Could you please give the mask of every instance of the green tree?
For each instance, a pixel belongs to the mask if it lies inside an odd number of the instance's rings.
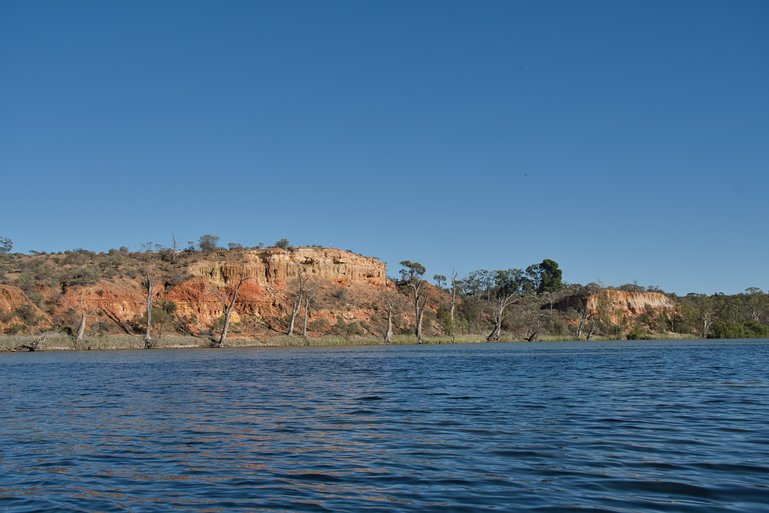
[[[218,245],[219,237],[215,235],[205,234],[200,236],[198,244],[199,248],[203,251],[212,251],[217,249]]]
[[[536,292],[540,294],[547,292],[557,292],[563,288],[562,277],[562,272],[559,268],[558,263],[550,259],[545,259],[540,263],[529,266],[526,270],[526,276],[531,283]]]
[[[0,254],[5,254],[10,253],[13,247],[13,243],[11,239],[6,237],[0,237]]]
[[[284,238],[275,242],[274,246],[277,248],[282,249],[288,250],[292,249],[292,247],[288,239]]]
[[[502,325],[506,315],[506,310],[512,305],[518,302],[518,298],[524,296],[530,287],[530,284],[522,271],[518,269],[508,269],[495,271],[495,276],[493,290],[493,296],[495,300],[493,311],[494,326],[492,332],[487,336],[487,340],[491,342],[499,341],[502,329]]]
[[[538,293],[549,292],[557,292],[563,288],[562,277],[562,271],[559,267],[558,263],[550,259],[544,259],[539,265],[542,271],[541,280],[537,291]]]
[[[415,314],[415,333],[418,345],[422,343],[422,325],[423,317],[428,298],[421,289],[425,282],[423,279],[426,269],[421,263],[404,260],[399,263],[403,268],[399,271],[401,275],[403,282],[411,288]]]

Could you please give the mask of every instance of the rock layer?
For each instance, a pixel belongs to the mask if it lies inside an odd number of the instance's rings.
[[[226,285],[244,276],[263,287],[285,289],[286,285],[303,274],[307,277],[336,283],[340,285],[365,284],[380,287],[386,285],[386,264],[380,260],[333,248],[317,248],[307,247],[290,251],[272,248],[259,250],[249,250],[238,254],[238,259],[228,258],[226,254],[217,254],[194,263],[190,267],[189,272],[198,277],[203,278],[217,285]]]
[[[658,314],[675,309],[675,305],[669,297],[659,292],[639,292],[610,289],[605,289],[591,295],[587,299],[587,307],[590,315],[598,315],[602,309],[607,310],[614,323],[619,322],[623,317],[632,319],[646,313]]]

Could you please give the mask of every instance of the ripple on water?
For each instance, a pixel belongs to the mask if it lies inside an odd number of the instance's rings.
[[[577,511],[698,512],[769,511],[769,376],[769,346],[764,342],[526,344],[418,347],[43,354],[1,354],[0,366],[0,510],[13,512],[40,511],[331,511],[340,512]]]

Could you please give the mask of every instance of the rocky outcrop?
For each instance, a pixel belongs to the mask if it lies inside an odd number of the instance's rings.
[[[334,248],[303,247],[289,250],[278,248],[180,253],[171,261],[165,260],[158,254],[76,254],[77,262],[71,264],[65,261],[73,255],[28,257],[52,268],[59,264],[67,276],[83,276],[82,269],[100,268],[101,279],[87,284],[72,284],[62,281],[60,286],[42,285],[36,292],[36,305],[20,287],[0,284],[0,333],[18,330],[33,332],[55,325],[62,329],[70,329],[78,323],[82,312],[86,312],[88,333],[140,333],[145,324],[146,304],[145,278],[148,272],[155,280],[155,307],[169,307],[169,315],[155,318],[157,329],[194,335],[201,335],[216,329],[223,316],[234,285],[244,278],[231,319],[234,336],[254,337],[284,333],[295,295],[296,281],[301,276],[306,277],[306,286],[312,298],[309,318],[314,335],[334,332],[338,323],[358,323],[378,332],[381,314],[377,310],[383,292],[393,288],[387,284],[385,263],[377,259]]]
[[[289,251],[275,248],[243,251],[237,254],[237,258],[233,258],[226,254],[216,254],[193,263],[189,269],[190,273],[218,285],[227,285],[243,276],[263,287],[278,289],[285,289],[288,284],[303,274],[309,278],[336,283],[340,285],[363,284],[379,287],[386,286],[386,263],[374,258],[362,256],[348,251],[330,248],[321,248],[305,247]]]
[[[601,309],[606,309],[611,317],[613,322],[617,323],[623,318],[630,319],[638,317],[643,314],[648,313],[658,314],[675,309],[675,305],[669,297],[659,292],[641,292],[605,289],[591,295],[587,299],[587,308],[591,315],[598,315]]]
[[[675,310],[676,306],[673,300],[663,293],[651,291],[629,291],[613,289],[602,289],[586,293],[579,293],[567,296],[555,303],[554,308],[561,311],[567,311],[572,310],[580,312],[587,312],[589,318],[593,318],[606,315],[612,323],[619,324],[626,320],[636,319],[644,314],[663,314]]]
[[[588,293],[579,293],[564,297],[553,305],[555,309],[564,312],[568,311],[587,312],[588,318],[595,318],[599,316],[607,316],[610,321],[615,324],[620,324],[625,320],[633,320],[644,314],[652,314],[656,315],[669,313],[675,310],[676,306],[671,298],[660,292],[640,292],[611,289],[602,289]],[[543,309],[549,306],[544,304]]]
[[[125,280],[117,281],[101,281],[93,285],[68,289],[59,300],[59,304],[62,309],[70,311],[74,317],[78,316],[80,311],[84,309],[90,319],[103,319],[108,323],[112,323],[123,332],[131,332],[132,328],[131,323],[138,317],[144,314],[146,306],[145,299],[146,294],[140,282]]]

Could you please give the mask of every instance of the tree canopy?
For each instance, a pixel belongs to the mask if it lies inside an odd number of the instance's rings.
[[[417,262],[413,262],[408,260],[400,261],[400,265],[404,268],[399,271],[404,282],[405,281],[412,281],[417,280],[422,278],[426,271],[426,267]]]
[[[13,243],[11,239],[6,237],[0,237],[0,254],[5,254],[10,253],[13,247]]]
[[[218,236],[209,234],[205,234],[200,236],[198,245],[202,251],[212,251],[217,249],[219,238]]]

